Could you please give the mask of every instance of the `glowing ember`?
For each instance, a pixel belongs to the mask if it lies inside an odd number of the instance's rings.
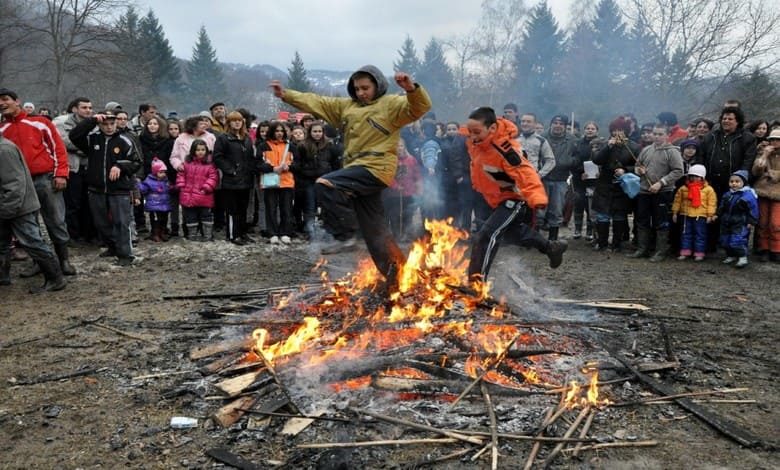
[[[363,389],[368,387],[371,383],[371,376],[364,376],[344,381],[330,384],[327,386],[335,393],[340,393],[346,391],[350,391]]]
[[[383,376],[416,379],[422,379],[427,380],[431,379],[431,376],[417,369],[406,367],[403,368],[389,369],[382,373]]]

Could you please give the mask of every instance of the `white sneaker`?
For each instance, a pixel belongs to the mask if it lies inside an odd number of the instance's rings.
[[[740,257],[735,265],[735,267],[739,268],[743,268],[747,266],[748,264],[748,258],[745,256],[741,257]]]
[[[722,261],[723,264],[730,264],[738,260],[736,259],[738,258],[729,256]]]
[[[271,237],[270,242],[272,244],[279,244],[280,242],[280,240],[278,236],[275,235]]]
[[[281,238],[281,242],[284,244],[290,244],[291,242],[291,240],[289,236],[285,235],[284,234]]]

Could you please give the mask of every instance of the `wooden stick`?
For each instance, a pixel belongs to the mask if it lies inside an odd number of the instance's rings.
[[[654,402],[680,398],[699,396],[723,394],[742,392],[750,390],[749,388],[737,388],[733,389],[729,389],[706,391],[682,393],[673,395],[655,397],[629,402],[616,403],[609,405],[613,407],[620,407],[637,405],[646,404]]]
[[[88,368],[86,369],[80,370],[73,372],[58,374],[49,374],[37,377],[37,378],[25,381],[19,381],[12,384],[15,386],[25,386],[56,381],[88,375],[106,370],[109,368]]]
[[[343,422],[352,422],[352,420],[345,418],[332,417],[324,416],[318,416],[295,414],[286,413],[270,412],[258,410],[244,409],[239,410],[249,414],[254,414],[258,415],[278,417],[289,418],[300,418],[316,420],[332,421]]]
[[[473,462],[480,458],[488,450],[492,447],[491,443],[486,444],[483,448],[470,458],[470,461]]]
[[[730,404],[754,404],[759,403],[757,400],[749,399],[742,400],[738,399],[731,400],[725,399],[695,399],[690,401],[694,403],[707,403]],[[672,400],[660,400],[658,401],[654,401],[643,404],[647,405],[663,405],[672,404],[676,403]]]
[[[460,441],[454,438],[427,438],[425,439],[388,440],[349,442],[316,443],[304,444],[300,444],[296,446],[297,448],[308,449],[333,448],[365,447],[374,446],[401,445],[431,444],[455,443]]]
[[[477,437],[469,436],[456,432],[421,424],[395,417],[388,416],[352,407],[348,407],[351,411],[357,414],[362,414],[373,417],[380,420],[409,427],[416,429],[432,432],[473,444],[483,445],[483,440]]]
[[[563,437],[567,438],[571,436],[576,430],[579,425],[585,417],[589,414],[591,410],[590,406],[585,406],[581,411],[572,424],[565,433]],[[542,468],[546,469],[549,467],[563,448],[564,444],[559,442],[555,447],[551,453],[547,457],[542,464]]]
[[[579,448],[579,451],[596,450],[606,448],[637,447],[647,447],[654,446],[658,445],[658,442],[654,440],[647,441],[623,442],[604,443],[584,446]],[[561,450],[564,452],[570,452],[575,451],[578,449],[576,448],[568,448]]]
[[[170,371],[157,373],[138,376],[130,378],[132,381],[164,377],[175,375],[179,375],[198,372],[198,370],[194,369],[187,369],[189,370]]]
[[[491,470],[497,470],[498,466],[498,447],[497,426],[497,422],[495,412],[490,395],[484,382],[481,385],[481,391],[484,398],[490,422],[491,442],[492,451],[491,466]]]
[[[565,442],[577,443],[578,442],[595,442],[598,440],[594,438],[582,438],[574,437],[566,438],[556,437],[538,436],[503,433],[497,433],[497,437],[504,439],[524,441],[539,442],[543,443],[548,442],[554,443]],[[454,430],[452,431],[465,435],[491,437],[491,433],[487,431],[478,431]]]
[[[524,470],[530,470],[532,467],[539,450],[541,447],[541,441],[536,441],[532,447],[531,451],[524,467]],[[543,420],[536,438],[542,437],[546,428],[546,424],[552,417],[556,408],[550,407],[547,412]]]
[[[452,402],[448,410],[452,411],[457,403],[473,389],[478,384],[479,384],[489,371],[496,367],[503,361],[510,349],[521,335],[519,332],[507,345],[492,364],[485,368],[485,370]]]
[[[144,336],[136,335],[132,333],[128,333],[110,326],[101,323],[96,322],[87,324],[90,325],[105,329],[106,330],[111,331],[125,337],[142,341],[149,343],[155,342],[150,338]]]
[[[411,468],[418,468],[424,466],[433,465],[433,464],[460,457],[472,451],[471,447],[459,450],[452,453],[448,454],[435,458],[418,462],[414,464]]]
[[[580,432],[579,437],[582,438],[586,437],[589,430],[592,424],[595,414],[595,409],[592,409],[587,418],[587,419]],[[574,457],[577,457],[582,447],[582,443],[578,443],[575,447],[574,453]]]

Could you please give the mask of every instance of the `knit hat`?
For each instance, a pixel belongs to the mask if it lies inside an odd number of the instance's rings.
[[[775,129],[767,136],[767,140],[780,140],[780,127],[779,129]]]
[[[105,109],[108,110],[115,110],[119,109],[120,110],[122,109],[122,105],[120,103],[113,101],[108,101],[110,102],[106,103]]]
[[[151,168],[151,172],[155,175],[162,171],[167,171],[167,168],[164,162],[158,159],[156,159],[152,161]]]
[[[9,89],[5,88],[0,88],[0,96],[8,96],[14,100],[18,100],[18,94],[15,92]]]
[[[623,116],[619,116],[619,117],[612,121],[609,125],[609,132],[611,133],[615,130],[622,130],[627,136],[630,132],[630,121],[626,120]]]
[[[565,115],[561,114],[558,114],[553,116],[550,122],[550,124],[557,120],[562,121],[560,122],[564,125],[568,125],[569,123],[569,117]]]
[[[706,169],[704,165],[699,164],[695,164],[690,167],[688,173],[689,176],[698,176],[702,178],[706,178]]]
[[[694,147],[698,150],[700,145],[698,140],[696,139],[687,139],[683,141],[682,141],[679,146],[681,150],[683,150],[687,147]]]
[[[30,102],[25,102],[22,107],[25,108],[30,107],[34,110],[35,110],[35,106],[34,103]]]
[[[737,176],[741,178],[742,179],[744,184],[747,185],[749,176],[747,171],[745,170],[738,170],[734,172],[733,171],[732,176]]]

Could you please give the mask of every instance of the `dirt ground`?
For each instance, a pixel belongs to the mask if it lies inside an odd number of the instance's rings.
[[[176,327],[202,320],[195,311],[205,304],[200,300],[162,300],[164,294],[240,291],[312,281],[311,262],[317,258],[305,244],[282,249],[263,243],[238,248],[223,242],[200,244],[177,239],[161,245],[142,241],[138,251],[144,260],[129,268],[119,268],[98,257],[94,248],[77,248],[72,251],[79,274],[64,291],[36,296],[27,295],[27,288],[41,279],[19,279],[24,263],[13,263],[13,285],[0,290],[0,468],[223,468],[203,452],[221,446],[266,469],[286,460],[288,468],[322,468],[322,452],[295,450],[296,443],[316,440],[318,429],[328,433],[332,427],[315,425],[295,438],[282,438],[271,428],[263,432],[246,430],[246,418],[226,431],[204,420],[219,404],[204,409],[202,401],[186,395],[165,399],[164,394],[184,382],[203,386],[187,353],[194,347],[220,337],[220,329]],[[673,371],[660,373],[657,378],[680,392],[745,387],[750,390],[726,397],[756,401],[749,403],[706,403],[707,407],[768,442],[777,443],[780,432],[780,391],[777,386],[780,302],[780,265],[754,262],[744,271],[721,265],[718,258],[699,263],[671,261],[655,264],[617,254],[592,252],[584,240],[572,241],[563,266],[553,272],[542,255],[523,249],[504,247],[494,270],[497,294],[507,294],[510,300],[528,300],[529,290],[539,296],[577,299],[640,298],[653,309],[645,315],[603,315],[616,326],[605,338],[631,358],[662,358],[665,348],[658,328],[663,321],[681,366]],[[775,451],[744,448],[723,437],[678,406],[623,407],[610,424],[611,412],[593,426],[597,434],[623,429],[629,434],[660,441],[657,447],[590,452],[581,460],[558,460],[560,468],[780,468],[780,459]],[[431,448],[353,452],[346,468],[402,468],[432,452]],[[502,448],[501,468],[522,468],[528,447]],[[174,430],[168,425],[172,416],[201,417],[197,429]],[[489,468],[488,460],[465,462],[453,459],[433,468]],[[86,370],[90,373],[61,380],[25,384],[40,378]],[[137,376],[179,370],[186,373],[149,380],[131,380]],[[504,277],[509,271],[520,275],[529,288],[524,292]],[[351,258],[341,255],[333,264],[350,267]],[[630,382],[636,391],[647,391],[637,382]],[[117,330],[146,340],[122,336]],[[358,439],[348,433],[342,440]]]

